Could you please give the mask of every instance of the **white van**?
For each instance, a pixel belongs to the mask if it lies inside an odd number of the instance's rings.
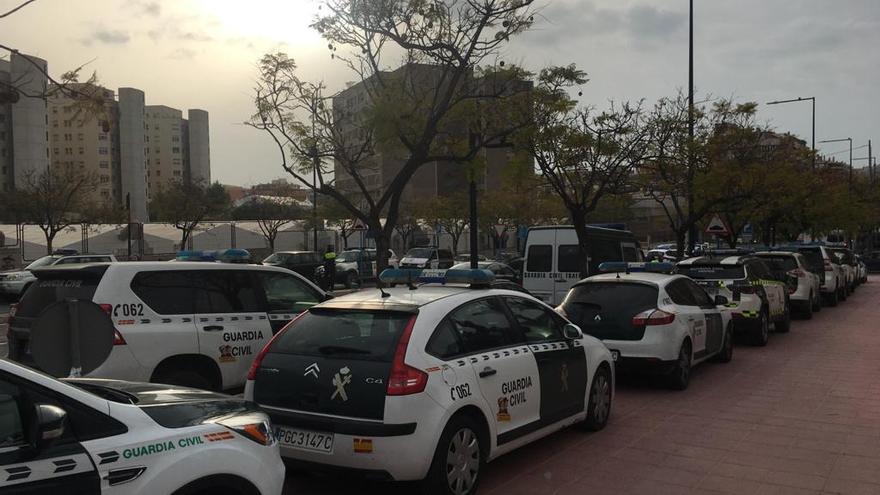
[[[533,295],[551,305],[559,305],[571,287],[580,280],[581,255],[576,232],[573,226],[541,226],[530,228],[526,242],[525,261],[523,269],[523,287]],[[596,273],[599,264],[608,261],[623,261],[632,262],[643,261],[643,256],[638,242],[633,234],[628,231],[588,226],[589,242],[587,251],[589,255],[588,269],[590,274]]]

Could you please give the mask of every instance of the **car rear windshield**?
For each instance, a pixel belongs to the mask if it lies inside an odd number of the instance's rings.
[[[802,248],[797,251],[806,258],[808,265],[812,271],[822,272],[824,268],[824,259],[820,248]]]
[[[272,346],[270,352],[274,353],[328,357],[387,362],[392,360],[399,338],[413,314],[385,311],[329,310],[313,309],[292,324],[277,340]]]
[[[26,291],[19,304],[16,317],[34,318],[51,303],[70,298],[91,301],[95,293],[100,279],[96,278],[58,278],[40,279],[33,283],[30,288]]]
[[[697,266],[679,266],[676,271],[693,279],[716,280],[722,280],[741,279],[745,278],[744,266],[706,265],[699,265]]]
[[[263,263],[275,263],[284,264],[294,256],[289,253],[274,253],[265,259]]]
[[[581,327],[583,331],[600,339],[631,340],[640,340],[642,333],[633,327],[631,321],[633,316],[646,310],[656,308],[658,301],[658,287],[645,284],[616,282],[591,282],[573,287],[561,305],[570,320]]]
[[[759,256],[768,266],[773,272],[787,272],[799,268],[796,259],[792,256],[777,255],[779,256]]]

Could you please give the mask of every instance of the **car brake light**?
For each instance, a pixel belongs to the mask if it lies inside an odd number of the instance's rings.
[[[113,344],[114,346],[119,345],[127,345],[127,343],[121,334],[118,330],[114,329],[114,333]]]
[[[833,271],[833,267],[830,261],[828,260],[824,260],[824,271],[829,272]]]
[[[428,379],[428,375],[423,371],[404,364],[404,360],[408,346],[409,341],[416,321],[416,316],[412,316],[398,341],[386,390],[387,396],[397,396],[408,395],[423,392],[427,384]]]
[[[632,325],[637,326],[645,326],[666,325],[672,323],[675,319],[675,314],[658,309],[650,309],[636,315],[632,318]]]
[[[273,336],[256,356],[251,365],[247,374],[247,380],[254,380],[263,360],[269,349],[275,341],[307,313],[306,311],[303,311],[292,320]]]
[[[19,307],[19,303],[14,303],[10,305],[9,315],[9,319],[15,316]]]
[[[103,312],[109,316],[112,316],[113,305],[109,304],[99,304],[99,306]]]
[[[804,270],[800,268],[796,268],[787,272],[788,275],[798,278],[804,276],[805,274]]]

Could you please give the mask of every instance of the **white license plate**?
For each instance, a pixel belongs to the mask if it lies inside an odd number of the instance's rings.
[[[620,355],[619,351],[614,350],[612,351],[611,352],[612,359],[615,363],[616,362],[619,360]]]
[[[276,426],[274,430],[275,436],[278,442],[284,446],[297,449],[302,450],[324,453],[332,453],[334,444],[335,435],[332,433],[326,433],[279,426]]]

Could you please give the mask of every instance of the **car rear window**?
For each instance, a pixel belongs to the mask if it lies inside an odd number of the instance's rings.
[[[380,311],[330,310],[313,309],[294,322],[276,341],[271,348],[271,353],[302,355],[388,362],[392,360],[399,338],[413,314],[407,313]]]
[[[657,308],[658,298],[658,287],[644,284],[620,282],[589,282],[572,288],[563,302],[562,307],[569,320],[578,325],[586,333],[600,339],[627,340],[640,340],[643,331],[633,327],[631,321],[633,316],[649,309]]]
[[[699,265],[697,266],[678,266],[677,272],[693,279],[720,280],[742,279],[745,278],[744,266],[705,265]]]
[[[792,256],[781,256],[759,256],[768,266],[773,272],[787,272],[799,268],[796,259]]]
[[[35,317],[51,303],[70,298],[91,301],[96,291],[100,278],[55,278],[41,279],[33,283],[30,288],[26,291],[19,304],[16,317]]]
[[[821,272],[824,270],[824,259],[822,255],[821,249],[817,248],[813,249],[807,248],[803,248],[798,250],[799,253],[803,255],[806,259],[809,267],[812,271],[816,271]]]

